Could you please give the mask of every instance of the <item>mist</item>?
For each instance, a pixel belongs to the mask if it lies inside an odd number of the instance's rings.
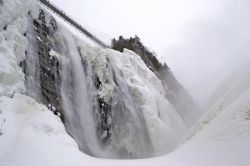
[[[239,1],[220,1],[218,8],[208,15],[203,15],[192,20],[182,28],[180,34],[182,41],[177,44],[173,44],[164,49],[165,53],[160,56],[162,60],[168,63],[173,72],[195,100],[203,107],[206,105],[210,97],[223,80],[233,72],[250,60],[250,49],[249,45],[250,41],[250,2],[246,0],[241,0]]]
[[[139,0],[129,0],[124,3],[123,1],[111,0],[102,1],[94,0],[88,0],[82,1],[78,0],[74,0],[70,3],[63,3],[59,0],[51,0],[57,5],[68,13],[75,19],[104,41],[108,41],[121,35],[128,37],[138,35],[146,46],[157,54],[157,56],[162,62],[166,62],[178,79],[198,104],[203,107],[207,104],[207,101],[218,85],[229,75],[243,64],[250,59],[248,43],[250,39],[250,9],[250,2],[247,0],[241,0],[237,1],[231,0],[178,0],[174,1],[166,0],[147,1]]]

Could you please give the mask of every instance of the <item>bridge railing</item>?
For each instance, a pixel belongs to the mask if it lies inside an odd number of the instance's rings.
[[[74,20],[65,14],[65,12],[61,10],[53,4],[47,0],[39,0],[39,1],[53,12],[63,19],[66,23],[67,22],[74,27],[79,31],[92,40],[99,45],[105,48],[109,48],[109,46],[108,46],[94,35],[87,30],[82,26],[79,24]]]

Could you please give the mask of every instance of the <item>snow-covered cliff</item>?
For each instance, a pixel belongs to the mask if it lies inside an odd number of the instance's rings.
[[[128,49],[123,53],[110,49],[103,49],[89,45],[70,33],[64,26],[60,24],[44,9],[34,0],[25,1],[19,0],[10,1],[4,0],[0,7],[0,15],[1,19],[0,28],[0,92],[1,96],[14,97],[16,92],[34,98],[37,102],[45,104],[54,114],[60,116],[65,125],[67,131],[75,140],[83,152],[96,157],[109,158],[141,158],[161,155],[174,150],[188,129],[186,121],[193,121],[194,112],[185,112],[185,116],[176,110],[174,103],[166,98],[168,89],[145,64],[141,57]]]

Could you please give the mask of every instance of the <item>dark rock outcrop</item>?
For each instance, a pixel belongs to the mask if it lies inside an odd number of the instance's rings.
[[[114,39],[112,41],[112,49],[119,50],[117,51],[123,52],[123,49],[126,48],[133,51],[140,56],[149,69],[152,71],[159,77],[159,71],[162,70],[168,70],[169,68],[165,63],[163,64],[160,63],[157,59],[153,52],[149,51],[142,43],[139,37],[137,36],[133,37],[135,38],[124,39],[121,35],[118,40]]]
[[[34,20],[34,26],[36,34],[36,38],[37,50],[39,56],[40,74],[41,88],[43,100],[46,104],[47,105],[51,104],[51,108],[54,112],[56,110],[62,113],[62,108],[61,108],[59,91],[58,87],[59,83],[58,74],[59,76],[59,63],[58,59],[50,55],[49,53],[52,47],[49,38],[48,34],[52,34],[49,27],[47,27],[45,20],[45,15],[43,11],[41,9],[38,20]]]
[[[61,103],[61,98],[59,88],[60,83],[59,74],[59,61],[57,58],[50,55],[50,51],[52,48],[52,44],[50,39],[54,33],[57,29],[56,21],[53,19],[50,20],[50,24],[47,24],[45,18],[45,12],[41,9],[39,13],[39,17],[34,20],[29,12],[29,16],[33,20],[32,25],[34,32],[34,40],[28,42],[35,42],[30,44],[34,45],[36,55],[31,56],[38,56],[38,63],[36,67],[39,73],[40,86],[41,90],[41,96],[43,104],[47,105],[49,109],[55,113],[59,112],[61,117],[62,121],[64,121],[62,108]],[[21,61],[20,65],[23,69],[23,70],[26,75],[26,61]]]

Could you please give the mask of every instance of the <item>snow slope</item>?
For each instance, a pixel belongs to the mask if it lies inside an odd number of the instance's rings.
[[[3,97],[0,98],[0,108],[1,112],[0,117],[0,128],[1,132],[0,141],[0,166],[11,165],[52,165],[52,163],[56,165],[60,163],[66,165],[73,164],[71,159],[70,162],[60,160],[63,158],[70,158],[70,156],[81,156],[81,152],[77,149],[77,145],[71,137],[67,135],[63,125],[60,120],[60,118],[56,116],[44,106],[37,103],[32,98],[19,94],[15,94],[13,98]]]
[[[247,65],[233,74],[221,84],[213,96],[214,103],[209,108],[206,113],[197,123],[190,132],[187,137],[183,147],[179,151],[184,148],[186,153],[189,151],[192,156],[187,160],[192,160],[193,155],[196,154],[199,159],[195,161],[201,165],[228,165],[233,166],[237,165],[246,166],[250,164],[248,157],[250,150],[250,75],[248,67],[250,65]]]

